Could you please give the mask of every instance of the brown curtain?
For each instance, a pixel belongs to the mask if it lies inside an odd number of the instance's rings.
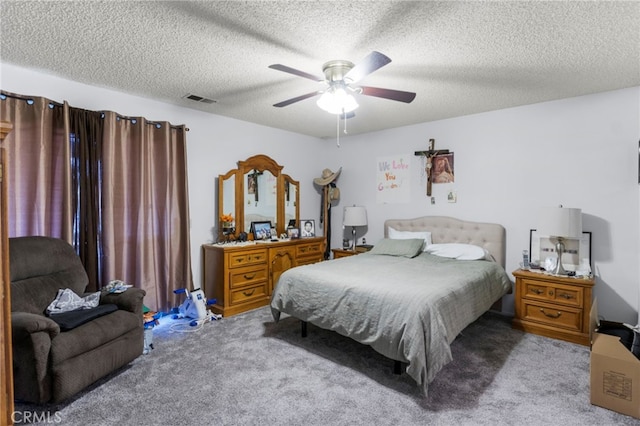
[[[101,259],[102,248],[100,238],[102,206],[101,202],[102,180],[102,151],[103,121],[101,112],[69,107],[66,101],[64,105],[68,118],[68,138],[71,151],[71,164],[72,188],[75,188],[72,206],[73,216],[73,244],[85,267],[89,280],[87,291],[96,291],[102,288],[106,283],[102,282]]]
[[[173,289],[192,288],[189,245],[187,173],[186,166],[186,130],[184,126],[174,127],[167,123],[151,123],[142,118],[121,117],[112,112],[105,112],[103,145],[103,176],[105,184],[103,191],[103,227],[104,263],[103,282],[118,279],[146,290],[145,304],[153,310],[166,310],[177,305],[177,299],[173,293]]]
[[[112,112],[103,113],[78,109],[41,98],[32,98],[1,91],[0,102],[0,119],[12,122],[14,127],[7,145],[9,200],[9,236],[42,235],[62,238],[74,244],[85,265],[90,281],[89,291],[98,290],[112,280],[117,279],[146,290],[145,305],[154,310],[168,310],[181,302],[173,293],[173,289],[192,288],[189,233],[188,190],[186,163],[186,128],[173,126],[166,122],[153,123],[141,118],[122,117]]]
[[[71,209],[70,152],[65,136],[65,114],[62,105],[41,97],[28,97],[2,91],[0,98],[0,119],[12,122],[14,127],[8,138],[12,142],[7,144],[8,180],[8,196],[9,236],[43,235],[61,238],[72,243]]]

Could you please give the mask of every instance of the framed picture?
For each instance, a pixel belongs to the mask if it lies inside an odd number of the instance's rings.
[[[587,258],[591,268],[593,269],[591,251],[591,241],[592,233],[585,231],[580,239],[569,239],[565,240],[565,251],[562,258],[564,268],[568,271],[575,271],[580,263],[581,259]],[[547,257],[555,257],[555,243],[551,241],[549,237],[539,235],[536,229],[530,229],[530,242],[529,246],[530,262],[535,265],[541,265]]]
[[[440,154],[435,156],[432,162],[433,166],[432,175],[432,182],[436,184],[439,183],[451,183],[455,182],[454,171],[454,153],[448,153],[446,154]]]
[[[271,221],[252,221],[250,229],[254,236],[254,240],[270,239],[271,233]]]
[[[298,239],[300,236],[299,229],[297,228],[288,228],[287,230],[287,234],[290,239]]]
[[[302,220],[301,222],[302,226],[300,231],[300,235],[302,238],[315,237],[315,222],[316,221],[307,219],[308,220]]]

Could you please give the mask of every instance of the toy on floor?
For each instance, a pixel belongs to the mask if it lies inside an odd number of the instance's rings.
[[[154,349],[153,342],[153,328],[159,324],[158,318],[162,315],[160,313],[150,310],[147,306],[143,305],[143,312],[144,334],[144,343],[143,354],[149,354],[152,349]]]
[[[186,288],[174,290],[174,294],[185,294],[186,297],[183,303],[179,306],[178,310],[179,314],[174,316],[174,319],[183,318],[189,318],[193,319],[189,324],[194,327],[212,321],[217,320],[222,318],[222,316],[214,314],[209,310],[208,310],[206,305],[216,303],[215,299],[206,300],[204,292],[199,288],[191,292],[189,292]]]

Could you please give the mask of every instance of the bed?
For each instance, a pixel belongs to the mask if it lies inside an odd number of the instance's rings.
[[[446,364],[452,360],[450,344],[463,329],[478,318],[505,294],[511,291],[511,282],[504,269],[505,251],[505,231],[502,225],[464,221],[449,217],[432,216],[413,219],[386,220],[384,224],[384,238],[378,242],[370,252],[319,263],[292,268],[282,274],[272,295],[271,308],[274,320],[278,321],[283,313],[325,329],[329,329],[367,345],[383,355],[406,366],[405,370],[427,394],[429,384]]]

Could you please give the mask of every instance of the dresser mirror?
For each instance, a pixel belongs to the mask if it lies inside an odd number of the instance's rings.
[[[296,226],[298,225],[299,211],[299,182],[292,179],[289,175],[283,174],[283,194],[284,198],[283,202],[284,214],[284,221],[283,225],[285,230],[291,220],[294,220]]]
[[[287,175],[280,173],[283,167],[266,155],[257,155],[238,162],[238,168],[219,176],[218,185],[218,228],[222,234],[223,227],[221,216],[231,214],[234,220],[234,228],[233,233],[250,232],[251,222],[261,222],[270,221],[279,235],[285,231],[290,220],[299,221],[299,182]]]
[[[262,222],[269,221],[273,226],[277,221],[277,201],[278,181],[277,176],[268,170],[262,170],[254,169],[245,172],[243,176],[244,192],[244,200],[243,205],[244,215],[244,225],[242,230],[246,232],[250,232],[250,227],[252,222]]]
[[[233,218],[237,218],[236,209],[236,171],[233,170],[224,175],[220,175],[218,183],[219,187],[218,196],[218,205],[220,208],[219,216],[228,215]]]

